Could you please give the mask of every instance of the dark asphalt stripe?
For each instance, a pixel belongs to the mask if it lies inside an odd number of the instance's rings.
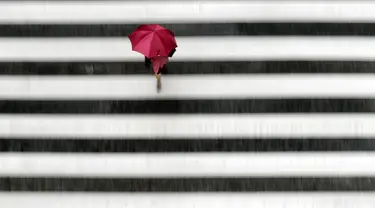
[[[168,63],[168,74],[274,74],[297,73],[375,73],[375,62],[369,61],[318,61],[299,60],[295,61],[260,61],[226,62],[172,62]],[[117,75],[122,74],[126,75],[131,74],[150,74],[154,73],[151,69],[145,68],[144,63],[140,62],[81,62],[0,62],[0,75]]]
[[[258,138],[249,139],[239,138],[223,139],[219,138],[207,139],[187,139],[183,138],[163,139],[160,138],[146,139],[135,138],[131,139],[92,139],[88,138],[84,139],[77,139],[57,138],[49,139],[29,138],[25,139],[15,138],[10,139],[4,138],[0,138],[0,152],[64,152],[68,153],[72,152],[81,153],[87,152],[96,153],[113,152],[146,153],[155,152],[155,153],[178,152],[301,152],[324,151],[334,152],[339,151],[375,151],[375,138],[320,138],[314,138],[289,139],[273,138],[262,139]]]
[[[371,36],[375,35],[375,23],[273,23],[212,23],[178,24],[161,24],[165,27],[172,30],[176,36],[277,36],[348,36]],[[52,24],[32,24],[20,25],[0,25],[0,37],[114,37],[127,36],[139,25],[137,24]]]
[[[329,178],[244,178],[167,178],[163,179],[145,178],[129,179],[107,178],[37,178],[3,178],[0,178],[0,191],[35,191],[42,192],[46,191],[53,192],[79,192],[83,191],[88,192],[230,192],[280,192],[297,191],[301,192],[306,191],[312,192],[327,191],[375,191],[375,178],[371,177],[359,177],[341,178],[337,177]]]
[[[69,101],[63,100],[59,101],[29,100],[8,100],[0,101],[0,113],[11,114],[199,114],[217,114],[240,113],[335,113],[375,113],[375,99],[242,99],[236,100],[232,99],[226,100],[215,99],[209,100],[160,100],[139,100],[97,101]]]

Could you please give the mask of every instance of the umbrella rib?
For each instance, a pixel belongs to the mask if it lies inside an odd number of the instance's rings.
[[[160,40],[163,44],[164,46],[168,45],[168,40],[166,40],[163,36],[158,33],[155,33],[158,35],[156,35]],[[166,51],[168,55],[171,51]]]
[[[153,41],[157,41],[155,40],[156,38],[159,39],[159,43],[160,43],[164,44],[162,45],[165,46],[163,40],[158,34],[159,33],[153,33],[155,34],[153,40]]]
[[[158,37],[165,46],[167,44],[167,40],[161,35],[158,33],[157,34]]]
[[[150,35],[151,34],[153,33],[147,33],[149,34],[145,34],[140,38],[140,42],[139,40],[138,43],[134,45],[134,47],[132,49],[133,51],[136,47],[137,45],[138,47],[138,44],[142,43],[142,40],[146,38],[146,36]]]

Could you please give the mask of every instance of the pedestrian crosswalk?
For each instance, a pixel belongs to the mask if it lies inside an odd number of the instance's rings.
[[[48,1],[0,1],[0,207],[9,208],[90,208],[173,208],[205,208],[209,206],[220,208],[244,207],[265,208],[337,208],[342,207],[371,208],[375,206],[375,127],[374,105],[375,89],[375,1],[252,1],[234,0],[230,1],[188,0],[161,1],[127,0],[105,1]],[[141,23],[159,23],[175,32],[178,45],[177,51],[168,64],[168,74],[162,76],[163,90],[157,94],[153,72],[143,66],[144,57],[132,51],[127,35]]]

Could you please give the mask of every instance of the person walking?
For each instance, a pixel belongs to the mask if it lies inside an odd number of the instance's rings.
[[[137,27],[135,31],[134,31],[128,36],[130,40],[132,46],[132,50],[140,53],[145,56],[145,65],[148,69],[152,65],[153,70],[157,80],[157,91],[160,92],[161,88],[161,74],[166,74],[167,70],[166,65],[169,57],[172,57],[176,50],[177,46],[174,33],[171,31],[159,25],[155,24],[149,25],[141,25]]]
[[[167,68],[166,65],[168,61],[168,57],[162,56],[158,56],[156,57],[151,58],[152,66],[153,66],[153,70],[155,74],[157,81],[157,91],[160,92],[161,88],[161,76],[163,72],[164,74],[167,72]]]
[[[168,73],[168,69],[166,65],[168,62],[168,58],[173,56],[176,50],[177,49],[173,49],[170,53],[168,57],[160,56],[153,57],[150,59],[145,56],[145,66],[146,68],[150,68],[152,63],[152,66],[155,76],[157,80],[157,91],[160,92],[161,88],[161,76],[162,74],[166,74]]]

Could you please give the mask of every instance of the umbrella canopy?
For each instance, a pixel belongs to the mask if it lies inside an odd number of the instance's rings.
[[[151,24],[149,25],[141,25],[135,29],[135,31],[128,36],[132,45],[132,50],[138,52],[142,54],[148,58],[151,58],[157,56],[168,56],[177,46],[174,33],[171,31],[157,24]]]

